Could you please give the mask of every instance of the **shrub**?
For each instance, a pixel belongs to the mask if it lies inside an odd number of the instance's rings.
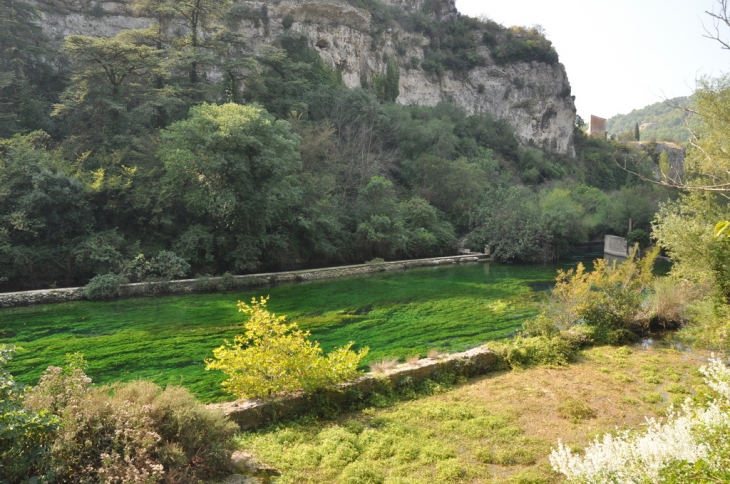
[[[282,26],[284,30],[289,30],[292,26],[294,22],[294,17],[290,14],[288,14],[282,18]]]
[[[596,412],[585,401],[573,398],[567,398],[557,407],[558,415],[575,423],[578,423],[583,420],[592,419],[596,417]]]
[[[550,337],[543,336],[531,337],[518,336],[508,343],[496,343],[490,346],[505,365],[513,369],[521,369],[536,365],[555,366],[564,366],[574,359],[576,348],[571,341],[558,336]]]
[[[649,245],[650,239],[649,234],[645,230],[641,229],[635,229],[627,234],[627,240],[628,244],[632,245],[638,244],[640,248],[646,247]]]
[[[182,258],[175,253],[170,251],[160,251],[152,260],[150,266],[152,274],[153,273],[162,280],[167,281],[179,278],[185,277],[188,273],[190,269],[190,265]]]
[[[587,273],[582,264],[568,271],[559,270],[555,286],[543,305],[540,317],[553,322],[558,330],[567,330],[576,325],[583,324],[593,327],[588,333],[598,343],[621,344],[636,340],[635,332],[645,330],[648,326],[650,317],[644,306],[646,294],[654,284],[653,265],[659,250],[655,249],[640,260],[636,260],[636,251],[629,256],[626,261],[618,265],[609,263],[603,259],[594,260],[594,272]]]
[[[15,348],[0,344],[0,469],[2,473],[0,482],[25,482],[32,479],[39,480],[50,478],[49,451],[59,424],[58,418],[46,411],[35,412],[24,407],[24,390],[19,387],[5,367],[12,357]]]
[[[69,368],[49,367],[36,387],[29,391],[26,404],[33,411],[54,413],[59,416],[61,425],[52,447],[50,456],[56,479],[61,482],[196,483],[203,479],[219,477],[229,469],[232,445],[231,440],[237,427],[220,413],[208,409],[197,401],[185,388],[171,387],[163,390],[151,382],[139,381],[108,386],[94,387],[83,371],[83,360],[77,359]]]
[[[663,327],[676,327],[687,321],[689,317],[688,312],[690,304],[699,298],[699,288],[688,281],[684,280],[679,280],[669,277],[656,278],[653,284],[652,292],[649,296],[645,304],[646,318],[655,321]]]
[[[223,382],[223,389],[239,398],[263,397],[282,392],[300,389],[311,391],[329,387],[356,376],[358,364],[368,352],[368,347],[357,352],[351,351],[353,342],[331,352],[325,357],[318,343],[309,341],[310,332],[300,330],[295,323],[287,324],[285,316],[277,317],[266,309],[268,298],[262,298],[258,301],[253,298],[251,305],[238,301],[238,310],[250,316],[245,324],[246,336],[236,335],[233,343],[228,342],[213,351],[215,359],[206,359],[206,370],[217,369],[223,371],[229,379]]]
[[[127,281],[122,277],[112,273],[108,273],[106,274],[98,275],[91,279],[83,289],[86,298],[92,300],[107,300],[118,296],[119,294],[120,285]]]
[[[394,368],[398,365],[398,358],[391,358],[387,359],[384,359],[377,362],[372,363],[369,365],[372,372],[381,373],[385,373],[385,372]]]

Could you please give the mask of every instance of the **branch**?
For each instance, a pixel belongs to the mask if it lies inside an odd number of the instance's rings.
[[[728,10],[730,6],[729,3],[730,0],[717,0],[720,6],[718,14],[714,10],[710,11],[705,11],[706,14],[712,18],[714,34],[703,24],[703,29],[706,34],[704,37],[714,40],[720,43],[723,49],[730,50],[730,42],[723,40],[720,35],[720,26],[724,24],[726,27],[730,27],[730,14]]]

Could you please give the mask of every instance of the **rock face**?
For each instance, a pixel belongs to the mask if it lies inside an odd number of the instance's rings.
[[[564,66],[537,62],[497,65],[492,61],[487,47],[481,47],[478,54],[485,59],[485,66],[466,72],[446,72],[441,76],[411,66],[411,58],[424,59],[424,49],[430,40],[422,35],[391,27],[375,35],[370,13],[340,0],[282,0],[267,2],[241,0],[252,10],[266,9],[266,21],[244,19],[239,22],[237,29],[253,52],[260,52],[264,46],[273,44],[284,31],[282,21],[286,18],[293,20],[290,31],[305,35],[324,60],[341,71],[344,83],[351,88],[359,87],[362,79],[371,79],[373,75],[385,73],[388,58],[397,59],[400,67],[400,94],[396,102],[404,104],[434,105],[443,100],[451,100],[469,113],[489,113],[499,119],[505,119],[515,130],[522,143],[530,143],[552,152],[573,154],[573,129],[576,112]],[[129,4],[130,0],[64,0],[36,0],[43,14],[43,28],[49,36],[59,42],[69,34],[111,36],[124,29],[148,28],[152,20],[135,15]],[[436,19],[445,22],[459,16],[453,0],[437,0],[433,10]],[[384,0],[383,2],[410,12],[420,9],[427,0]],[[209,79],[214,78],[216,73],[210,73]]]

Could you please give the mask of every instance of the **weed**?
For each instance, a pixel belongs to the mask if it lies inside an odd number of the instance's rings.
[[[634,382],[634,379],[630,377],[630,376],[624,373],[613,373],[612,376],[616,381],[623,383],[630,383]]]
[[[567,398],[556,408],[560,416],[573,422],[578,423],[584,420],[596,418],[596,412],[585,401],[572,398]]]
[[[455,482],[460,480],[465,477],[466,477],[467,473],[457,459],[449,459],[437,463],[436,468],[437,475],[441,482]]]
[[[667,386],[667,392],[670,393],[675,394],[686,395],[691,393],[689,389],[687,389],[684,385],[677,383],[672,383]]]
[[[420,355],[417,354],[410,357],[406,358],[406,363],[410,365],[413,365],[417,363],[420,359]]]
[[[384,373],[395,368],[398,364],[398,358],[390,358],[388,359],[384,359],[377,362],[372,363],[369,365],[372,372],[379,373]]]
[[[640,396],[641,400],[647,403],[654,404],[659,403],[663,401],[663,398],[661,394],[657,392],[648,392]]]
[[[439,358],[442,354],[439,350],[435,349],[428,350],[427,357],[433,359]]]

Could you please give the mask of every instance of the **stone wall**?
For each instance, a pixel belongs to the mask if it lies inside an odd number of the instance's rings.
[[[484,374],[496,369],[498,361],[496,355],[489,349],[481,347],[439,358],[424,358],[412,364],[408,363],[399,365],[393,369],[380,374],[368,373],[353,381],[342,384],[335,389],[315,394],[296,392],[273,399],[254,399],[209,405],[210,408],[218,409],[234,421],[244,430],[259,428],[277,420],[284,420],[311,413],[317,413],[323,403],[345,409],[350,405],[364,399],[374,392],[395,389],[445,374],[452,374],[468,377]]]
[[[134,297],[158,295],[219,291],[281,284],[330,279],[404,270],[410,268],[476,262],[490,259],[486,256],[473,254],[461,256],[445,257],[346,266],[285,272],[254,274],[227,277],[214,277],[202,279],[190,279],[162,282],[138,283],[123,285],[120,289],[120,297]],[[83,288],[65,288],[7,293],[0,293],[0,307],[5,308],[28,305],[57,303],[84,299]]]

